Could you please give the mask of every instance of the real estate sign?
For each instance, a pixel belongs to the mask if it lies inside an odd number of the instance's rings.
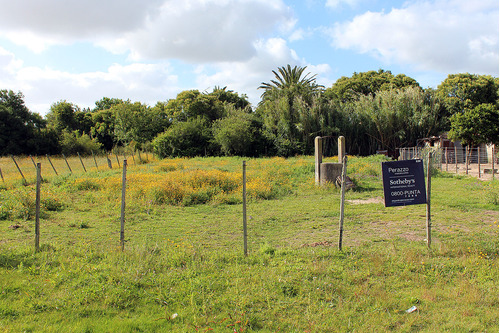
[[[414,160],[409,160],[389,162],[382,162],[382,170],[385,207],[398,206],[402,206],[420,204],[427,204],[424,176],[423,160],[419,159]]]

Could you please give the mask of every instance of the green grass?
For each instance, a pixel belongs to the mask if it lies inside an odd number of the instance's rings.
[[[46,201],[41,220],[41,252],[34,252],[33,187],[10,184],[0,191],[0,291],[0,331],[13,332],[204,332],[212,330],[220,332],[374,332],[498,331],[498,183],[437,173],[432,179],[433,242],[431,250],[426,248],[425,205],[385,208],[380,201],[383,195],[379,169],[382,157],[350,158],[348,169],[358,188],[346,193],[343,251],[337,251],[340,192],[333,187],[317,188],[314,184],[313,157],[282,159],[251,159],[247,161],[249,182],[262,176],[267,182],[254,185],[270,189],[273,199],[267,200],[251,197],[248,203],[248,257],[243,256],[241,197],[239,193],[219,193],[204,204],[180,202],[174,205],[158,204],[132,184],[128,184],[124,253],[120,247],[120,170],[112,170],[83,174],[47,177],[42,193]],[[241,158],[199,158],[169,160],[129,167],[129,182],[141,180],[146,185],[147,175],[189,174],[190,170],[219,170],[230,175],[241,172]],[[215,191],[213,187],[203,187],[204,194]],[[417,306],[417,312],[405,313],[412,306]]]

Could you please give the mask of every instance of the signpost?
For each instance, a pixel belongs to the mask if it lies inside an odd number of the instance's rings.
[[[420,159],[391,162],[382,162],[382,170],[385,207],[399,206],[403,206],[419,204],[427,204],[426,218],[427,240],[427,244],[430,249],[431,242],[431,220],[430,205],[431,183],[431,158],[432,154],[429,152],[427,158],[427,189],[425,184],[423,161]]]

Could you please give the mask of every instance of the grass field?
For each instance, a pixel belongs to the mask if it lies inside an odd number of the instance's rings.
[[[337,249],[340,194],[334,187],[317,188],[314,183],[314,157],[247,159],[248,217],[248,257],[243,256],[242,221],[242,158],[215,158],[169,159],[128,165],[124,253],[120,246],[121,168],[109,169],[104,161],[95,168],[53,173],[50,164],[42,160],[41,252],[34,252],[34,173],[27,175],[28,185],[23,185],[11,160],[0,159],[0,167],[6,180],[0,183],[0,331],[11,332],[330,332],[438,332],[499,332],[498,276],[498,181],[483,181],[436,172],[432,179],[432,249],[428,249],[425,240],[425,205],[384,208],[380,164],[384,157],[349,157],[348,173],[358,187],[346,193],[343,251]],[[25,169],[34,168],[31,159],[21,159]],[[59,158],[56,162],[63,171],[65,161]],[[70,163],[78,166],[79,159],[72,158]],[[417,311],[406,313],[414,305]]]

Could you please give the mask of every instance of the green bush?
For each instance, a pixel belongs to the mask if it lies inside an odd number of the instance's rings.
[[[153,140],[152,145],[154,153],[160,158],[164,158],[168,156],[179,157],[192,157],[205,155],[210,147],[211,132],[206,120],[199,118],[188,120],[189,121],[175,123],[166,131],[160,134]]]
[[[86,134],[80,135],[78,131],[69,132],[65,130],[62,135],[60,142],[62,153],[68,155],[75,155],[80,152],[83,155],[91,155],[93,151],[98,151],[102,148],[102,144],[96,140],[91,138]]]

